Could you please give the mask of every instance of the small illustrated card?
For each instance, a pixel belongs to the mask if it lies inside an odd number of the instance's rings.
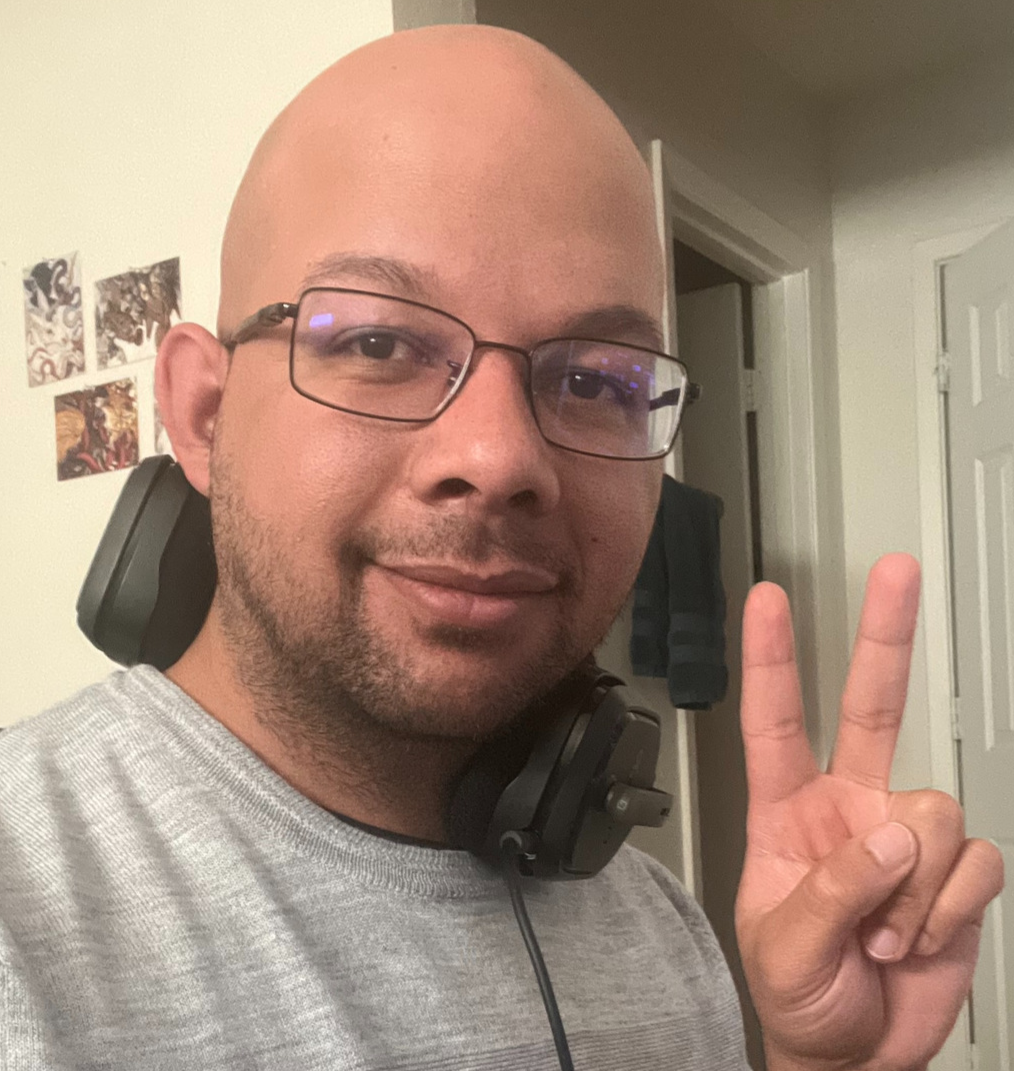
[[[23,293],[25,320],[26,356],[29,386],[34,387],[63,380],[85,371],[84,335],[79,254],[75,252],[52,260],[42,260],[23,271]]]
[[[135,379],[127,378],[64,394],[55,396],[55,424],[57,455],[57,477],[60,481],[133,467],[139,463],[139,449],[137,383]]]
[[[181,288],[180,261],[178,257],[101,280],[95,286],[96,343],[98,367],[101,370],[127,363],[155,357],[162,340],[171,327],[181,321]]]

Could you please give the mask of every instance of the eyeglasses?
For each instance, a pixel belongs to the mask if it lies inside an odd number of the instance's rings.
[[[684,407],[700,396],[700,386],[689,381],[687,369],[678,359],[643,347],[590,338],[550,338],[528,349],[478,339],[472,329],[454,316],[415,301],[353,289],[316,287],[304,291],[297,304],[282,302],[266,306],[242,322],[224,345],[230,350],[288,319],[294,320],[290,341],[290,383],[298,393],[325,406],[363,416],[398,422],[429,422],[439,417],[463,387],[477,350],[494,348],[523,355],[530,366],[526,386],[531,409],[540,432],[548,442],[574,452],[617,459],[645,460],[666,455],[675,440]]]

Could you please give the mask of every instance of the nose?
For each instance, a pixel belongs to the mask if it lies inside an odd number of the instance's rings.
[[[410,480],[415,495],[430,504],[457,504],[494,515],[520,511],[534,517],[550,512],[560,500],[557,450],[543,439],[530,408],[525,388],[527,369],[523,355],[485,346],[474,354],[470,376],[449,406],[437,419],[419,431],[419,450],[415,451]]]

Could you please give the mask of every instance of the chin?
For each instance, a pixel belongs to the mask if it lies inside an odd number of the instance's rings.
[[[421,734],[476,740],[482,740],[501,732],[524,717],[533,705],[550,691],[583,660],[583,655],[571,655],[561,659],[559,650],[552,656],[524,659],[515,648],[502,646],[487,657],[476,657],[476,650],[447,652],[429,662],[426,673],[406,672],[405,707],[396,711],[389,707],[385,715],[398,723],[403,730],[413,730]]]

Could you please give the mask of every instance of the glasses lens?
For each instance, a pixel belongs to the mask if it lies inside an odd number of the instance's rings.
[[[536,418],[545,437],[555,444],[590,453],[619,458],[643,458],[663,455],[671,445],[677,429],[684,402],[687,377],[683,366],[672,357],[610,343],[579,340],[557,340],[540,345],[532,354],[532,389]]]
[[[458,384],[474,343],[468,329],[445,314],[398,299],[352,291],[310,290],[302,296],[294,330],[292,358],[292,383],[300,392],[326,404],[361,414],[405,420],[426,420],[433,416]]]

